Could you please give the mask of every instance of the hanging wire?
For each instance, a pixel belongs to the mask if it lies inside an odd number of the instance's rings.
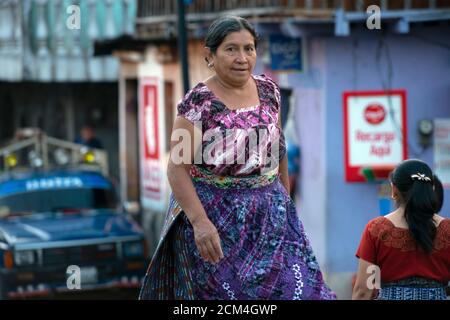
[[[358,50],[359,42],[358,38],[355,37],[353,41],[352,42],[352,74],[353,90],[358,90],[358,59]]]
[[[390,118],[392,119],[395,128],[401,141],[404,145],[406,137],[403,136],[403,131],[395,116],[396,114],[394,108],[392,104],[392,97],[388,93],[388,91],[392,90],[393,68],[393,64],[390,53],[389,47],[384,38],[383,34],[378,42],[375,54],[376,64],[376,68],[379,74],[383,90],[385,91],[388,98],[388,107]],[[417,158],[424,154],[426,149],[427,148],[423,147],[419,150],[413,145],[408,141],[408,148],[413,157]],[[386,59],[387,73],[385,77],[382,73],[383,67],[382,61],[383,53]]]

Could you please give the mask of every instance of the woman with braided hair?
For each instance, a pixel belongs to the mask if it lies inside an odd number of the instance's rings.
[[[438,199],[435,183],[435,176],[427,164],[419,160],[406,160],[399,164],[391,174],[392,197],[399,207],[393,212],[383,217],[375,218],[368,223],[365,229],[356,255],[359,259],[359,268],[353,294],[353,299],[372,299],[375,289],[380,289],[378,293],[378,299],[395,300],[446,300],[445,288],[450,279],[450,219],[445,219],[437,214],[442,199]],[[437,187],[439,182],[436,180]]]

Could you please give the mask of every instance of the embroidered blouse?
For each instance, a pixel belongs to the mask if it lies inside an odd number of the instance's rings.
[[[416,243],[412,237],[408,229],[396,227],[390,220],[384,217],[379,217],[372,220],[366,225],[356,256],[380,267],[381,271],[381,281],[384,283],[392,282],[412,277],[421,277],[445,283],[450,282],[450,219],[445,219],[441,221],[437,228],[436,237],[434,243],[434,248],[430,254],[425,253]]]
[[[219,176],[237,176],[258,175],[277,170],[279,162],[284,156],[286,152],[285,139],[281,129],[278,124],[279,111],[281,106],[281,98],[279,86],[271,79],[264,75],[253,75],[259,96],[260,105],[237,109],[230,109],[202,82],[198,83],[193,89],[189,91],[177,107],[179,116],[183,117],[196,126],[202,128],[202,139],[201,162],[199,166]]]

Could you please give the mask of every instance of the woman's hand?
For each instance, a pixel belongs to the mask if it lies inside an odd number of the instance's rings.
[[[216,228],[210,220],[206,217],[202,217],[192,223],[192,225],[194,230],[195,242],[201,256],[205,261],[213,263],[217,263],[224,257],[221,246],[220,239],[218,232]]]

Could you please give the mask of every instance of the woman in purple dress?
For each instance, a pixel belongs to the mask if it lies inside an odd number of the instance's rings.
[[[251,75],[256,62],[257,37],[254,29],[244,18],[228,16],[214,21],[207,32],[206,47],[208,67],[215,71],[213,76],[195,86],[178,105],[178,116],[174,125],[172,137],[184,137],[182,142],[172,141],[170,161],[168,167],[168,178],[173,191],[160,242],[149,266],[139,299],[336,299],[335,295],[325,284],[318,264],[289,194],[286,149],[280,121],[280,89],[269,77]]]

